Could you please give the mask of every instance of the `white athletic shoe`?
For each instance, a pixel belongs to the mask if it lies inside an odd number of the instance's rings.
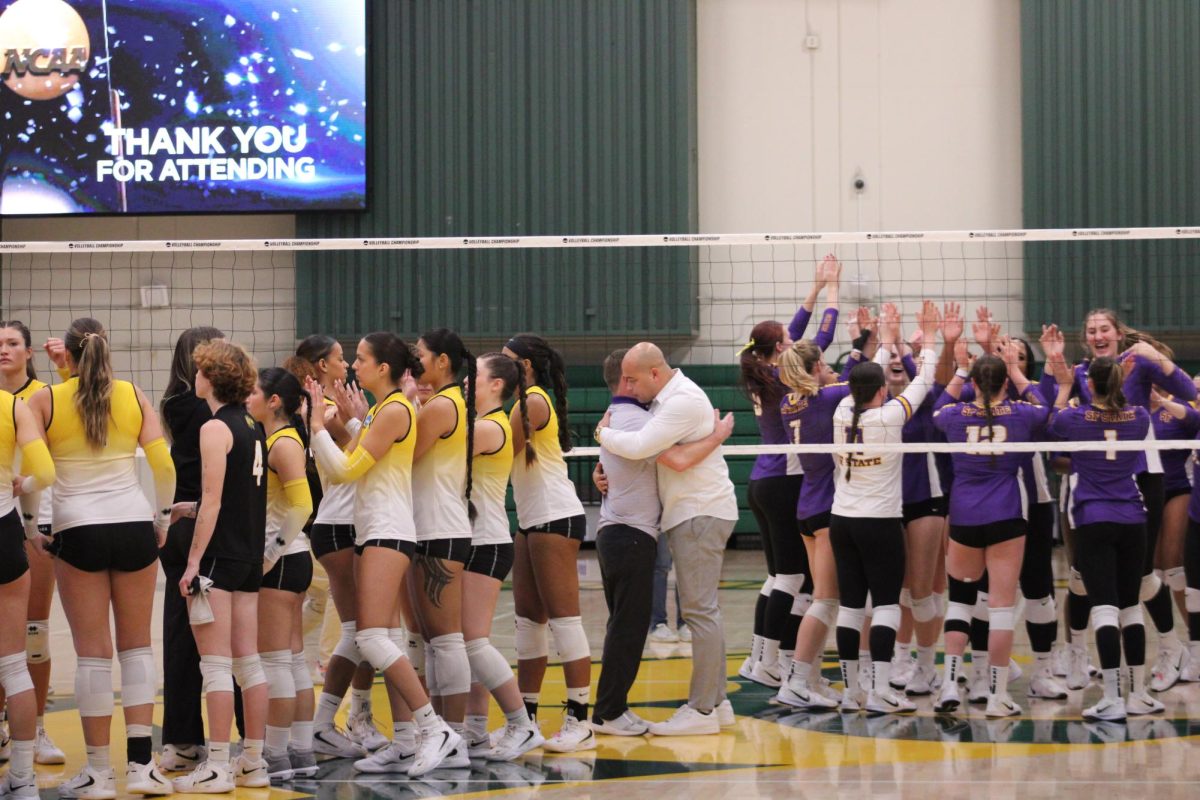
[[[730,700],[726,699],[721,702],[715,709],[718,717],[718,723],[721,728],[733,727],[738,723]]]
[[[902,655],[894,655],[891,661],[891,670],[889,684],[893,689],[904,691],[918,666],[916,661],[909,652]]]
[[[116,796],[116,787],[114,769],[100,770],[95,770],[86,765],[76,775],[59,786],[57,795],[61,798],[75,798],[79,800],[113,800]]]
[[[679,736],[720,734],[720,728],[718,714],[714,711],[704,714],[685,703],[668,720],[649,724],[649,732],[656,736]]]
[[[1009,681],[1014,682],[1020,679],[1024,674],[1024,670],[1019,663],[1010,657],[1009,664]]]
[[[538,727],[531,722],[520,726],[507,725],[500,739],[486,757],[488,761],[512,761],[544,744],[546,740]],[[646,723],[628,711],[617,720],[604,723],[607,727],[624,720],[628,717],[642,725],[644,734]],[[638,735],[629,733],[619,733],[618,735]],[[605,733],[614,733],[611,727]]]
[[[1187,652],[1186,648],[1178,644],[1174,647],[1164,647],[1159,650],[1158,658],[1151,671],[1148,687],[1151,691],[1160,692],[1168,690],[1179,681]],[[1128,712],[1133,713],[1131,709],[1127,708]]]
[[[36,764],[51,765],[65,764],[65,754],[53,741],[46,732],[44,728],[39,726],[37,730],[35,745],[35,755],[34,760]]]
[[[938,682],[938,674],[936,669],[932,666],[916,664],[906,683],[904,690],[907,695],[914,696],[926,696],[932,694]],[[894,680],[889,683],[895,688]]]
[[[353,765],[354,769],[359,772],[374,774],[387,773],[406,773],[411,766],[416,751],[407,751],[402,749],[400,745],[393,741],[369,756],[355,761]]]
[[[173,788],[176,793],[218,794],[233,792],[235,788],[235,782],[232,776],[231,765],[205,761],[197,766],[195,770],[172,781]]]
[[[747,656],[744,660],[738,671],[739,676],[746,680],[753,681],[753,669],[755,662],[751,656]]]
[[[675,643],[679,641],[679,637],[675,630],[663,623],[658,623],[647,637],[650,641],[662,643]]]
[[[265,788],[270,786],[270,779],[266,761],[261,758],[256,761],[251,761],[245,754],[241,754],[232,760],[230,769],[236,786],[248,788]]]
[[[470,757],[464,740],[449,753],[437,767],[438,770],[457,769],[470,769],[471,766]]]
[[[369,752],[373,752],[387,745],[390,740],[381,734],[376,725],[372,715],[368,713],[349,716],[347,723],[346,737]]]
[[[902,714],[911,713],[916,710],[916,706],[901,693],[888,687],[881,691],[873,691],[868,694],[865,706],[866,711],[871,714]]]
[[[1031,677],[1026,695],[1031,698],[1050,699],[1065,699],[1068,695],[1067,690],[1060,680],[1056,678],[1050,666],[1035,669]]]
[[[467,744],[468,754],[470,758],[486,758],[490,753],[494,747],[494,743],[490,734],[485,732],[478,738],[471,738]]]
[[[289,744],[288,749],[288,756],[292,766],[293,778],[307,778],[314,777],[318,771],[318,765],[314,753],[311,749],[307,750],[301,750]]]
[[[598,734],[618,736],[638,736],[649,732],[649,723],[628,709],[618,717],[612,720],[604,720],[598,723],[593,721],[591,725],[593,732]]]
[[[263,760],[266,764],[268,778],[273,782],[281,782],[290,781],[293,777],[293,772],[291,760],[286,750],[282,752],[274,752],[270,750],[264,750]]]
[[[863,690],[846,688],[842,693],[838,708],[842,713],[856,713],[861,711],[866,701],[866,696]]]
[[[165,744],[159,759],[159,768],[164,771],[171,772],[191,772],[207,758],[207,749],[199,745],[180,746],[169,744]]]
[[[985,715],[989,718],[1001,718],[1005,717],[1016,716],[1022,713],[1022,709],[1012,698],[1007,691],[989,697],[985,711]]]
[[[1066,678],[1069,672],[1068,646],[1064,643],[1060,642],[1054,645],[1051,655],[1051,671],[1054,676],[1062,678]]]
[[[172,794],[174,790],[171,782],[164,776],[155,763],[152,761],[146,765],[128,761],[126,773],[126,791],[135,795],[158,796]]]
[[[990,694],[990,684],[988,675],[986,670],[980,669],[973,669],[969,685],[967,701],[971,704],[986,704]]]
[[[690,627],[685,624],[679,626],[677,633],[678,635],[678,641],[682,643],[691,643],[693,638]]]
[[[1069,689],[1074,691],[1087,688],[1091,681],[1091,671],[1089,667],[1087,648],[1072,645],[1067,648],[1067,671],[1066,684]]]
[[[1180,681],[1185,682],[1200,682],[1200,658],[1193,657],[1190,653],[1185,661],[1180,677]]]
[[[808,687],[810,691],[827,699],[832,701],[834,708],[841,700],[841,693],[836,690],[828,679],[822,676],[818,677],[810,675]]]
[[[38,800],[39,794],[35,773],[31,772],[26,776],[15,776],[10,769],[0,780],[0,797],[6,798],[17,798],[21,800]]]
[[[569,714],[564,717],[560,730],[544,741],[543,747],[547,752],[565,753],[594,750],[596,746],[594,734],[589,724],[578,720]]]
[[[943,681],[936,701],[933,706],[934,712],[945,713],[949,713],[958,709],[962,702],[959,688],[956,681]]]
[[[442,721],[440,728],[427,732],[422,732],[418,746],[408,771],[409,777],[419,777],[440,766],[445,759],[462,743],[462,737]]]
[[[777,663],[767,663],[763,661],[759,661],[753,667],[751,673],[751,680],[761,685],[773,688],[778,688],[782,683],[782,677]]]
[[[366,749],[356,742],[351,740],[346,733],[335,726],[332,725],[314,730],[313,739],[313,749],[315,753],[340,758],[362,758],[368,755]]]
[[[1137,693],[1130,693],[1125,702],[1125,708],[1128,715],[1135,716],[1139,716],[1157,713],[1164,711],[1165,707],[1163,703],[1150,695],[1145,691]]]
[[[806,684],[794,679],[781,686],[776,696],[777,700],[781,703],[795,708],[814,711],[826,711],[838,708],[838,702],[819,693]]]
[[[1082,715],[1085,720],[1094,720],[1116,722],[1125,720],[1127,715],[1125,703],[1122,697],[1111,698],[1102,697],[1096,705],[1083,710]]]

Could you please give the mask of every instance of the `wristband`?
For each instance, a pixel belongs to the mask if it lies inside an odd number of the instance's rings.
[[[967,381],[970,377],[970,372],[967,370],[961,368],[957,368],[955,372],[955,376],[960,378]]]
[[[345,427],[348,433],[353,437],[358,435],[363,426],[362,421],[357,418],[352,418],[346,423]]]
[[[869,329],[860,332],[859,336],[854,339],[852,343],[852,348],[855,350],[862,351],[870,337],[871,333]]]

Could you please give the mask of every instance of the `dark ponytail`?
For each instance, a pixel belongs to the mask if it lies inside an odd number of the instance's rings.
[[[568,386],[565,373],[565,363],[560,353],[548,344],[546,340],[534,334],[525,333],[514,336],[507,342],[506,347],[522,359],[528,359],[532,365],[536,384],[543,387],[550,386],[554,394],[554,411],[557,418],[559,445],[564,454],[572,449],[572,439],[568,421],[568,405],[567,400]],[[531,457],[526,455],[527,464],[531,461]]]
[[[1093,382],[1094,392],[1093,403],[1107,410],[1119,410],[1125,407],[1126,399],[1123,392],[1124,372],[1120,362],[1108,356],[1095,359],[1090,363],[1087,375]]]
[[[449,360],[450,371],[456,378],[465,365],[467,382],[464,396],[467,432],[466,437],[466,477],[465,498],[470,519],[475,520],[476,510],[471,500],[473,485],[472,467],[473,463],[474,432],[476,419],[475,398],[477,367],[476,359],[466,347],[457,333],[447,328],[439,328],[420,336],[426,348],[435,355],[446,355]]]
[[[267,400],[276,395],[281,399],[281,409],[284,419],[298,431],[305,449],[309,446],[309,435],[310,419],[300,418],[299,409],[305,397],[300,382],[292,372],[280,367],[272,367],[259,370],[258,384]],[[311,416],[312,411],[310,407],[307,412]]]
[[[748,399],[765,407],[769,405],[778,405],[783,392],[770,360],[777,347],[784,339],[784,330],[781,322],[771,320],[757,323],[751,331],[749,342],[744,346],[739,355],[739,386]]]
[[[1001,357],[992,354],[985,354],[977,359],[972,366],[970,373],[970,378],[975,386],[977,394],[983,405],[988,432],[988,441],[994,441],[994,419],[992,407],[992,398],[1002,390],[1007,379],[1007,366]],[[993,452],[993,458],[997,455]]]
[[[860,419],[867,403],[871,402],[885,385],[885,379],[883,369],[879,364],[871,362],[857,364],[851,371],[849,377],[849,385],[853,406],[853,413],[850,427],[847,436],[847,443],[858,443]],[[853,462],[852,453],[847,453],[845,480],[850,481]]]
[[[74,321],[64,337],[65,347],[75,362],[78,373],[78,384],[74,402],[84,426],[85,438],[90,446],[97,450],[106,446],[114,382],[112,371],[111,355],[106,331],[100,322],[92,318],[79,318]]]
[[[389,366],[389,377],[393,383],[397,383],[402,379],[405,372],[410,372],[415,379],[423,373],[423,368],[419,359],[410,346],[391,332],[377,331],[364,336],[363,340],[371,351],[372,357],[379,363]]]

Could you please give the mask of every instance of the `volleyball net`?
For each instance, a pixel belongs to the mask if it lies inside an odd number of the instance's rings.
[[[608,401],[599,366],[608,351],[652,340],[708,390],[716,406],[736,411],[739,418],[726,455],[745,458],[764,452],[839,451],[839,445],[759,445],[750,403],[734,389],[737,359],[757,321],[777,319],[786,325],[809,292],[827,254],[841,262],[837,302],[841,314],[826,351],[826,362],[837,371],[848,357],[860,306],[874,319],[888,302],[896,306],[905,342],[917,327],[913,317],[924,301],[959,304],[970,349],[980,355],[972,329],[984,312],[1002,335],[1025,338],[1038,364],[1028,377],[1037,382],[1043,355],[1037,340],[1045,323],[1063,328],[1069,363],[1081,356],[1080,329],[1088,308],[1111,307],[1128,323],[1176,347],[1176,361],[1188,369],[1200,353],[1200,228],[1026,230],[417,238],[52,241],[0,241],[0,296],[4,318],[22,320],[32,329],[36,349],[48,336],[60,336],[76,316],[95,316],[109,330],[116,372],[137,381],[156,403],[166,385],[174,340],[185,327],[212,325],[253,352],[262,366],[281,363],[307,334],[324,333],[340,339],[350,355],[359,336],[375,329],[389,329],[414,342],[422,332],[442,325],[457,330],[476,354],[499,348],[514,332],[539,332],[564,353],[570,366],[572,424],[582,458],[595,459],[591,430]],[[977,451],[1099,449],[1095,443],[979,443]],[[874,450],[955,451],[966,446],[922,442],[869,447]],[[1108,449],[1187,448],[1187,442],[1107,443]],[[828,287],[817,299],[806,337],[813,338],[828,302]],[[50,364],[39,350],[36,365],[48,373]],[[925,344],[942,349],[941,337]]]

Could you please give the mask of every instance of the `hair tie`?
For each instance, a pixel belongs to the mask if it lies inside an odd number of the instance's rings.
[[[506,343],[505,348],[506,348],[514,353],[522,359],[532,360],[532,353],[520,342],[514,337]]]
[[[93,332],[88,332],[83,334],[82,339],[85,342],[89,341],[90,339],[95,338],[100,336],[100,334]]]
[[[749,350],[753,349],[756,345],[754,338],[750,338],[748,342],[743,346],[739,352],[739,356],[743,354]]]

